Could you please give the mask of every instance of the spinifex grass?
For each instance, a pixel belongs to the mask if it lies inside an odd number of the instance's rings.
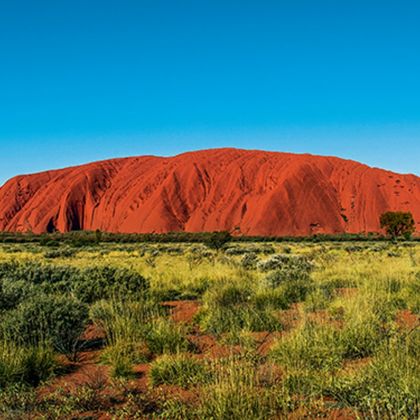
[[[53,363],[63,350],[52,343],[24,344],[21,337],[4,335],[0,343],[0,388],[0,414],[6,418],[24,417],[32,411],[47,418],[82,415],[82,411],[102,411],[112,417],[249,419],[328,416],[336,413],[331,409],[347,410],[340,414],[375,419],[410,419],[419,417],[419,329],[420,296],[419,281],[420,245],[415,243],[320,243],[249,243],[233,244],[224,249],[212,250],[201,244],[156,244],[146,243],[89,245],[70,250],[71,245],[12,244],[0,246],[0,325],[4,331],[17,310],[22,312],[40,291],[44,302],[84,302],[90,309],[88,332],[105,334],[104,346],[91,353],[89,347],[77,363],[108,363],[111,368],[95,398],[90,390],[71,395],[71,391],[47,393],[42,389],[42,404],[34,400],[32,391],[23,390],[22,386],[35,386],[54,372]],[[79,338],[75,328],[60,328],[60,334],[78,344],[89,345],[89,336]],[[60,321],[71,326],[71,313],[64,304],[60,305]],[[142,278],[148,287],[145,293],[134,290]],[[93,284],[95,293],[88,298],[83,284]],[[168,305],[167,300],[197,300]],[[13,267],[25,262],[17,276]],[[82,271],[88,278],[73,277]],[[96,269],[110,278],[93,274]],[[65,375],[59,381],[73,380]],[[108,372],[101,364],[101,371]]]

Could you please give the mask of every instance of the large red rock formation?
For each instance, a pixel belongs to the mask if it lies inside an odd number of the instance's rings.
[[[148,156],[109,160],[65,169],[14,177],[0,189],[0,230],[38,233],[57,230],[62,232],[79,229],[118,232],[148,232],[228,230],[237,234],[256,235],[306,235],[314,233],[371,232],[380,230],[378,219],[381,213],[388,210],[412,211],[419,231],[420,213],[420,178],[413,175],[401,175],[384,170],[371,168],[357,162],[331,157],[230,149],[215,149],[182,154],[168,158]]]

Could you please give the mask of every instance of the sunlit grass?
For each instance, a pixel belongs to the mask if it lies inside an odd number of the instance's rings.
[[[418,418],[420,391],[418,316],[420,312],[420,244],[360,242],[332,243],[259,244],[255,243],[232,244],[233,252],[215,251],[196,244],[104,244],[48,254],[49,248],[35,244],[0,245],[0,262],[40,262],[46,265],[84,268],[93,267],[120,267],[139,273],[150,282],[150,289],[143,297],[120,295],[104,298],[90,305],[90,321],[104,333],[106,343],[99,351],[98,363],[106,364],[112,380],[136,381],[135,366],[148,364],[148,386],[152,392],[164,385],[183,388],[196,394],[192,402],[167,398],[163,401],[151,397],[150,403],[156,415],[165,418],[285,418],[291,414],[295,416],[325,416],[332,407],[349,410],[356,416],[375,419]],[[7,338],[0,342],[0,384],[9,390],[12,384],[28,383],[27,373],[37,375],[41,381],[54,374],[53,362],[57,356],[50,349],[24,348]],[[262,248],[271,246],[275,254],[306,256],[314,268],[293,280],[294,271],[264,271],[255,266],[243,266],[241,250],[255,253],[259,261],[267,261],[272,255]],[[174,321],[162,302],[193,299],[198,312],[188,323]],[[7,278],[7,290],[0,287],[0,303],[14,293]],[[275,338],[263,353],[260,340],[265,335]],[[211,343],[202,350],[192,342],[200,337]],[[13,393],[0,391],[9,404],[14,405]],[[398,320],[403,310],[410,318],[406,326]],[[0,309],[0,319],[9,309],[4,304]],[[295,286],[304,287],[295,294],[290,293]],[[45,377],[39,374],[43,370],[49,373]],[[135,418],[130,411],[127,418]]]

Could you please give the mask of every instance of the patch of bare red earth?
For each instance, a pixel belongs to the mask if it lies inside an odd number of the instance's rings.
[[[419,327],[420,325],[420,317],[409,310],[405,309],[406,310],[402,310],[398,311],[396,321],[399,328],[407,330],[412,330]]]
[[[188,301],[190,300],[184,300],[182,301],[167,301],[162,303],[163,306],[169,308],[171,313],[171,319],[175,322],[179,322],[187,324],[191,324],[192,323],[200,308],[200,303],[194,300]]]

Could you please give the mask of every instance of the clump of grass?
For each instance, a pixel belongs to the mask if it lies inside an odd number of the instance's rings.
[[[144,339],[152,310],[149,305],[142,301],[134,302],[130,301],[126,302],[112,301],[99,301],[91,309],[91,317],[94,322],[105,331],[107,346],[102,355],[102,359],[112,366],[112,374],[117,377],[124,377],[131,376],[133,364],[145,362],[148,358],[149,354]]]
[[[394,331],[393,323],[391,321],[395,312],[387,300],[381,300],[379,296],[375,298],[365,295],[360,295],[352,301],[347,302],[346,309],[343,318],[344,326],[340,334],[340,340],[344,349],[346,358],[360,358],[370,356],[373,354],[381,343],[392,335]]]
[[[205,365],[200,360],[193,358],[190,354],[182,353],[175,355],[163,355],[159,357],[151,363],[149,375],[150,383],[154,386],[162,384],[175,385],[187,388],[188,387],[203,383],[209,379],[209,372]]]
[[[272,359],[284,368],[295,372],[308,369],[333,371],[340,368],[344,355],[344,349],[340,340],[339,331],[334,327],[327,325],[321,325],[308,321],[287,336],[278,340],[271,352]]]
[[[197,418],[232,419],[256,419],[273,418],[291,412],[295,405],[293,399],[282,386],[274,383],[269,387],[262,384],[258,375],[257,365],[251,359],[232,356],[226,359],[215,361],[212,367],[213,379],[203,390],[201,403],[196,412]]]
[[[363,414],[363,418],[380,419],[391,419],[402,418],[411,419],[418,418],[420,414],[420,367],[418,361],[420,357],[420,331],[412,331],[412,333],[398,336],[384,343],[379,347],[376,355],[371,363],[360,370],[348,375],[337,377],[331,386],[324,391],[327,395],[332,396],[344,405],[357,408]]]
[[[316,287],[312,292],[307,295],[304,304],[305,311],[310,312],[324,310],[328,308],[333,298],[333,292],[331,288],[327,287]]]
[[[146,343],[150,352],[155,355],[159,355],[167,353],[170,354],[189,351],[189,350],[193,350],[193,345],[186,339],[186,328],[182,325],[177,324],[162,317],[159,317],[152,320],[151,321],[145,336]]]
[[[24,347],[16,345],[12,340],[3,339],[0,343],[0,389],[15,384],[23,384],[35,386],[47,379],[52,375],[57,367],[57,363],[53,352],[47,344],[40,343],[36,346],[30,346]]]
[[[243,349],[246,351],[255,352],[257,346],[257,342],[250,331],[243,329],[241,330],[234,330],[223,335],[220,340],[221,344],[235,345],[239,345]]]
[[[259,296],[254,290],[248,287],[234,284],[228,284],[221,287],[213,287],[205,294],[203,300],[204,302],[203,307],[198,317],[200,325],[205,331],[216,334],[220,334],[237,330],[245,329],[251,331],[267,331],[280,330],[282,327],[280,321],[276,318],[272,301],[266,297]]]

